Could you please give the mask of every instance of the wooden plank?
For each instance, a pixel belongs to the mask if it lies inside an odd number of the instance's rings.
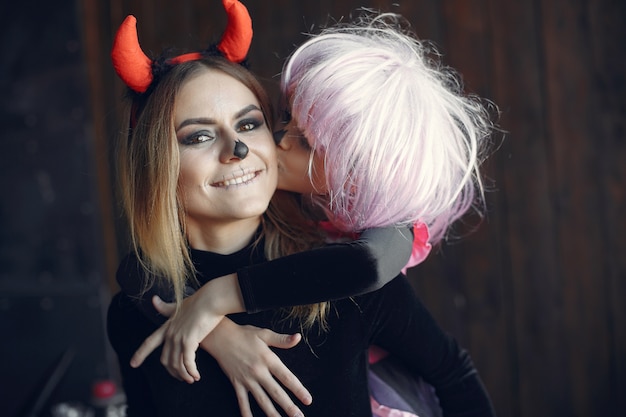
[[[510,379],[502,377],[510,375],[510,350],[500,348],[508,345],[509,337],[505,311],[506,301],[503,293],[501,260],[506,258],[499,253],[503,237],[498,230],[499,217],[492,217],[473,231],[477,224],[477,219],[469,217],[464,220],[466,224],[456,230],[463,238],[444,248],[444,256],[440,261],[450,263],[442,268],[448,275],[448,279],[453,279],[455,291],[453,300],[458,316],[456,322],[464,327],[459,330],[466,340],[466,345],[472,356],[499,413],[505,413],[511,403],[512,391]],[[449,0],[442,3],[443,38],[446,42],[443,51],[443,64],[450,65],[460,74],[466,92],[489,98],[493,89],[492,84],[491,27],[490,16],[486,12],[488,3],[483,0],[462,1]],[[500,211],[494,206],[498,200],[490,199],[490,209]],[[491,178],[499,174],[490,171]]]
[[[249,10],[253,19],[254,35],[252,47],[250,53],[250,60],[253,70],[264,82],[269,91],[278,101],[280,76],[284,62],[298,44],[302,43],[305,39],[304,33],[311,19],[302,12],[302,4],[295,4],[287,0],[280,0],[272,3],[272,7],[268,7],[262,3],[252,3],[248,5]]]
[[[490,97],[489,88],[492,68],[489,56],[489,30],[485,12],[486,0],[447,0],[443,3],[443,18],[446,25],[444,35],[446,39],[445,60],[447,64],[460,71],[466,90],[484,97]]]
[[[417,0],[419,1],[405,2],[400,3],[397,11],[393,11],[401,14],[409,20],[418,38],[430,41],[437,46],[441,46],[444,42],[443,33],[444,23],[443,18],[441,0]]]
[[[596,131],[597,99],[593,87],[592,54],[586,1],[567,1],[542,2],[543,27],[546,68],[546,86],[548,111],[548,130],[550,135],[552,151],[549,175],[552,179],[555,216],[554,230],[558,237],[557,258],[559,263],[563,298],[563,324],[567,340],[560,348],[567,365],[562,371],[570,386],[569,399],[577,415],[606,415],[606,408],[609,403],[608,371],[610,364],[610,331],[606,320],[608,316],[607,283],[608,270],[607,263],[602,261],[607,250],[604,232],[610,225],[606,223],[607,218],[598,218],[598,214],[605,212],[602,188],[597,185],[602,182],[603,162],[594,139]]]
[[[492,18],[494,58],[494,97],[502,112],[502,127],[508,132],[496,159],[498,169],[495,178],[505,218],[502,233],[507,235],[505,255],[509,264],[503,271],[503,283],[509,304],[507,320],[511,327],[509,344],[501,347],[511,350],[511,378],[512,400],[506,414],[514,416],[549,415],[565,415],[560,405],[566,397],[566,389],[559,371],[564,365],[560,350],[566,336],[562,332],[560,281],[558,277],[555,256],[555,242],[551,225],[554,220],[549,198],[548,167],[549,162],[548,139],[545,129],[542,74],[542,61],[537,13],[532,3],[490,1],[490,11]]]
[[[109,158],[112,148],[112,143],[111,139],[117,130],[113,128],[113,124],[117,123],[117,118],[111,119],[109,111],[111,102],[111,96],[106,94],[107,89],[104,80],[112,81],[111,66],[109,58],[110,47],[106,49],[102,47],[108,37],[108,33],[103,26],[104,22],[101,17],[109,14],[105,4],[97,2],[83,2],[78,18],[83,24],[81,28],[82,43],[84,47],[84,57],[87,73],[86,79],[89,86],[89,97],[93,127],[93,148],[98,201],[98,209],[101,214],[100,218],[103,241],[103,259],[105,279],[110,290],[118,289],[115,277],[119,259],[115,219],[115,208],[113,188],[114,178]]]
[[[608,315],[606,319],[610,326],[611,338],[610,345],[611,353],[606,376],[609,388],[608,393],[608,406],[600,408],[609,416],[621,416],[626,408],[626,331],[626,302],[626,259],[623,255],[626,251],[626,165],[626,142],[623,137],[626,130],[626,61],[623,50],[623,41],[626,37],[626,2],[606,1],[588,1],[587,8],[590,21],[590,37],[592,56],[590,63],[594,76],[594,90],[598,96],[595,103],[597,112],[593,120],[596,131],[593,137],[594,144],[600,148],[601,176],[596,183],[601,189],[605,211],[598,217],[606,219],[603,230],[604,238],[606,242],[603,261],[607,263],[607,285]],[[599,402],[606,398],[598,398]]]

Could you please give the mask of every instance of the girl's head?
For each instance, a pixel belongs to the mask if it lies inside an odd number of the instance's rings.
[[[278,187],[295,191],[294,185],[306,171],[313,186],[315,199],[326,208],[330,218],[341,230],[354,231],[383,225],[422,222],[429,226],[433,243],[440,240],[451,224],[468,210],[483,194],[478,170],[490,125],[485,108],[473,97],[462,94],[460,84],[454,73],[443,67],[434,59],[435,51],[401,28],[399,15],[383,14],[373,19],[365,18],[357,24],[337,25],[308,40],[293,53],[284,67],[281,86],[292,120],[280,145],[285,149],[279,152],[279,165],[282,170]],[[294,172],[290,154],[295,149],[305,152],[312,151],[304,169]],[[300,131],[307,140],[292,136],[294,131]]]

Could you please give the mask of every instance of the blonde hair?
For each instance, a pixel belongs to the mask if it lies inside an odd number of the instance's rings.
[[[147,288],[156,277],[166,277],[172,284],[177,302],[182,300],[184,285],[194,274],[185,236],[182,205],[177,192],[180,162],[178,146],[176,142],[172,124],[175,98],[186,76],[181,67],[171,71],[152,92],[148,99],[134,98],[129,105],[127,122],[130,127],[131,118],[136,118],[126,134],[122,134],[117,149],[118,176],[121,201],[127,219],[132,248],[150,280],[145,284]]]

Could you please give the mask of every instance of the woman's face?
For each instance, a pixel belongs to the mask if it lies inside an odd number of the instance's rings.
[[[275,133],[277,139],[278,153],[278,167],[279,171],[278,180],[278,189],[295,192],[303,194],[326,194],[327,188],[324,167],[323,155],[319,152],[313,152],[307,140],[298,128],[295,120],[288,116],[284,122],[284,127],[282,131]]]
[[[266,209],[277,185],[276,147],[256,97],[245,85],[221,71],[210,70],[190,80],[183,86],[176,100],[174,115],[174,127],[180,151],[179,189],[182,193],[188,225],[205,227],[228,224],[241,220],[257,220]],[[244,158],[234,155],[235,140],[241,140],[250,150]]]

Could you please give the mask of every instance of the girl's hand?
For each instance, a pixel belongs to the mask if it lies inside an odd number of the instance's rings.
[[[232,273],[212,280],[206,283],[193,294],[184,299],[178,311],[174,314],[175,308],[165,303],[157,296],[153,297],[153,303],[158,311],[170,318],[167,322],[147,338],[131,358],[131,366],[136,367],[140,366],[148,355],[162,344],[164,345],[161,357],[161,362],[172,376],[190,383],[199,380],[200,376],[195,361],[195,353],[201,341],[213,330],[226,314],[243,312],[245,309],[236,274]]]
[[[290,416],[303,416],[302,412],[291,399],[278,381],[306,406],[312,403],[312,397],[296,376],[287,368],[269,346],[286,349],[296,346],[301,340],[301,334],[287,335],[279,334],[267,329],[262,329],[252,326],[240,326],[225,317],[199,345],[217,360],[225,374],[229,377],[236,393],[242,417],[252,417],[249,402],[248,391],[252,394],[265,414],[270,417],[280,417],[271,400],[277,404]],[[173,314],[176,306],[164,302],[156,296],[153,300],[156,309],[165,316]]]
[[[146,357],[162,344],[164,345],[161,357],[161,362],[172,376],[190,383],[200,379],[195,360],[195,353],[200,343],[218,324],[225,316],[215,314],[204,304],[201,296],[197,292],[184,300],[177,314],[171,316],[175,310],[174,304],[167,304],[157,296],[153,296],[153,303],[156,309],[162,314],[171,317],[158,329],[146,339],[132,357],[130,363],[132,367],[138,367],[142,364]]]
[[[282,362],[269,346],[284,349],[288,349],[297,345],[301,339],[301,334],[287,335],[279,334],[267,329],[262,329],[252,326],[239,326],[226,317],[201,344],[202,348],[210,353],[217,361],[234,386],[241,412],[243,417],[251,417],[248,392],[252,394],[261,408],[269,417],[280,417],[274,406],[272,400],[282,408],[288,416],[303,416],[302,412],[290,398],[279,382],[306,406],[312,403],[312,396],[299,380]]]

